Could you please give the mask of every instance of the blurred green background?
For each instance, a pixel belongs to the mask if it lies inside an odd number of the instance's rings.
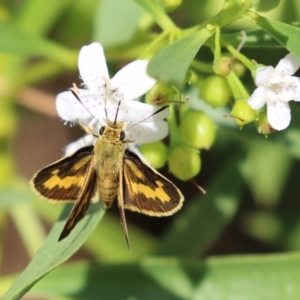
[[[181,181],[168,172],[167,164],[160,171],[180,188],[186,199],[182,210],[169,218],[154,218],[126,211],[131,241],[132,253],[128,252],[120,223],[117,205],[107,211],[102,220],[103,208],[93,208],[88,216],[93,224],[64,255],[54,241],[57,237],[70,207],[65,208],[61,216],[62,206],[45,202],[32,193],[27,182],[39,169],[61,158],[65,146],[83,134],[78,126],[65,126],[55,112],[55,96],[75,83],[80,86],[77,64],[77,55],[81,47],[94,41],[102,42],[111,75],[127,63],[146,53],[151,58],[150,44],[154,54],[166,46],[166,41],[160,44],[158,39],[162,31],[168,32],[157,20],[165,19],[150,13],[155,5],[169,9],[169,18],[182,30],[209,20],[221,10],[224,0],[181,1],[79,0],[0,0],[0,296],[4,294],[16,277],[25,269],[53,226],[52,241],[35,259],[50,263],[45,270],[26,273],[8,299],[15,299],[44,275],[76,252],[67,264],[55,270],[35,286],[28,299],[101,299],[137,299],[172,299],[296,299],[300,288],[297,282],[300,242],[299,162],[300,156],[300,106],[291,102],[292,122],[288,129],[266,136],[259,134],[252,122],[240,130],[232,118],[223,117],[231,112],[233,100],[221,107],[213,108],[201,99],[201,82],[212,73],[212,39],[201,48],[191,69],[197,79],[183,89],[183,97],[188,96],[187,108],[192,107],[205,112],[214,122],[217,128],[215,141],[209,150],[201,149],[201,172],[192,180],[207,190],[204,196],[192,181]],[[258,41],[254,46],[246,46],[240,51],[246,56],[266,65],[275,65],[288,52],[278,43],[273,47],[261,46]],[[288,0],[279,2],[277,7],[260,15],[282,22],[290,23],[299,21],[300,7],[296,0]],[[221,35],[259,29],[242,18],[221,30]],[[255,86],[248,70],[241,80],[251,95]],[[288,292],[287,285],[291,284],[293,292]],[[93,218],[93,209],[98,213]]]

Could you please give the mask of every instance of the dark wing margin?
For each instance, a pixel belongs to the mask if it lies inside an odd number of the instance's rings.
[[[33,177],[30,182],[32,188],[38,195],[47,200],[55,202],[64,201],[74,201],[77,199],[85,180],[86,175],[90,166],[93,152],[93,146],[88,146],[80,149],[71,155],[63,158],[60,160],[38,171]]]
[[[166,216],[171,215],[181,208],[184,200],[183,196],[179,189],[170,181],[154,169],[143,162],[138,155],[126,149],[124,158],[123,179],[123,194],[124,208],[152,216]]]
[[[82,188],[74,205],[68,217],[64,227],[59,237],[58,241],[60,241],[68,236],[73,229],[80,220],[83,219],[88,209],[94,192],[95,192],[96,178],[96,173],[92,165],[90,165],[87,172]]]

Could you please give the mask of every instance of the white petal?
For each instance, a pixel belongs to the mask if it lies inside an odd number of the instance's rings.
[[[93,43],[89,45],[82,47],[79,54],[78,60],[78,64],[81,77],[85,84],[88,88],[93,91],[97,91],[102,88],[105,84],[103,77],[109,78],[107,66],[103,48],[100,43]]]
[[[95,141],[97,140],[94,136],[90,135],[85,135],[79,139],[69,144],[65,147],[65,154],[66,156],[70,155],[80,149],[80,148],[92,145],[94,145]]]
[[[141,123],[133,127],[129,130],[125,130],[125,133],[126,139],[130,139],[134,140],[134,143],[139,144],[148,143],[160,140],[167,136],[168,132],[168,123],[165,121],[156,121],[158,122],[142,123]]]
[[[287,86],[282,85],[281,87],[280,85],[280,89],[276,90],[276,94],[277,98],[283,101],[287,102],[292,100],[294,95],[294,87],[291,85],[285,85]]]
[[[280,101],[278,100],[274,102],[269,101],[267,104],[267,117],[270,124],[274,129],[278,130],[282,130],[288,127],[289,124],[291,119],[290,108],[288,103],[286,102]]]
[[[296,101],[300,101],[300,78],[298,77],[293,77],[294,81],[294,91],[292,99]]]
[[[150,90],[155,84],[156,80],[147,75],[146,70],[148,64],[148,60],[136,60],[122,68],[111,80],[112,88],[119,88],[123,94],[125,100],[130,100],[135,99],[141,96]]]
[[[81,101],[76,98],[71,91],[67,91],[59,94],[56,99],[56,107],[58,114],[62,119],[66,121],[75,122],[79,120],[86,120],[86,122],[90,122],[93,117],[98,114],[98,109],[103,109],[101,105],[103,100],[99,95],[92,94],[90,91],[80,89],[78,96]]]
[[[255,89],[253,93],[247,101],[251,108],[255,110],[257,110],[263,107],[267,100],[267,95],[266,91],[263,86],[259,86],[259,87]]]
[[[282,59],[279,62],[275,68],[275,70],[279,73],[283,75],[292,75],[299,69],[300,65],[300,60],[296,57],[293,54],[289,53]]]
[[[256,71],[255,84],[256,86],[260,86],[266,84],[268,82],[274,71],[274,68],[271,66],[267,66],[269,67],[264,67],[260,68]]]
[[[164,108],[143,103],[136,101],[124,101],[120,102],[120,107],[117,102],[113,101],[109,101],[107,104],[106,109],[109,120],[113,121],[115,118],[119,121],[126,123],[128,128],[137,124],[141,122],[145,123],[146,122],[151,122],[165,119],[169,114],[169,108],[167,107]],[[102,113],[101,117],[105,119],[107,117]]]

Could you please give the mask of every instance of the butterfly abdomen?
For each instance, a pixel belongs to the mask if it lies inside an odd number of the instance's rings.
[[[94,167],[97,174],[97,189],[100,197],[107,207],[110,207],[118,194],[119,180],[119,175],[123,164],[124,148],[122,142],[116,141],[108,143],[104,139],[100,137],[94,148],[94,155],[93,159],[94,163]]]

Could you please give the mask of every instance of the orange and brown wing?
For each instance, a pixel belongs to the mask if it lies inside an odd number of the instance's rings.
[[[58,240],[60,241],[68,236],[73,229],[76,225],[85,215],[90,205],[91,199],[94,193],[96,184],[96,173],[92,165],[90,165],[87,171],[84,182],[81,189],[77,199],[70,213],[63,229],[60,235]]]
[[[64,158],[42,169],[35,174],[31,180],[31,187],[43,198],[47,200],[56,202],[63,201],[75,201],[77,198],[85,182],[86,176],[91,164],[93,150],[93,146],[89,146],[80,149],[73,154]]]
[[[126,150],[125,152],[123,172],[123,198],[124,208],[152,216],[166,216],[171,215],[181,208],[184,200],[183,196],[179,189],[170,181],[154,169],[146,164],[133,152]]]

